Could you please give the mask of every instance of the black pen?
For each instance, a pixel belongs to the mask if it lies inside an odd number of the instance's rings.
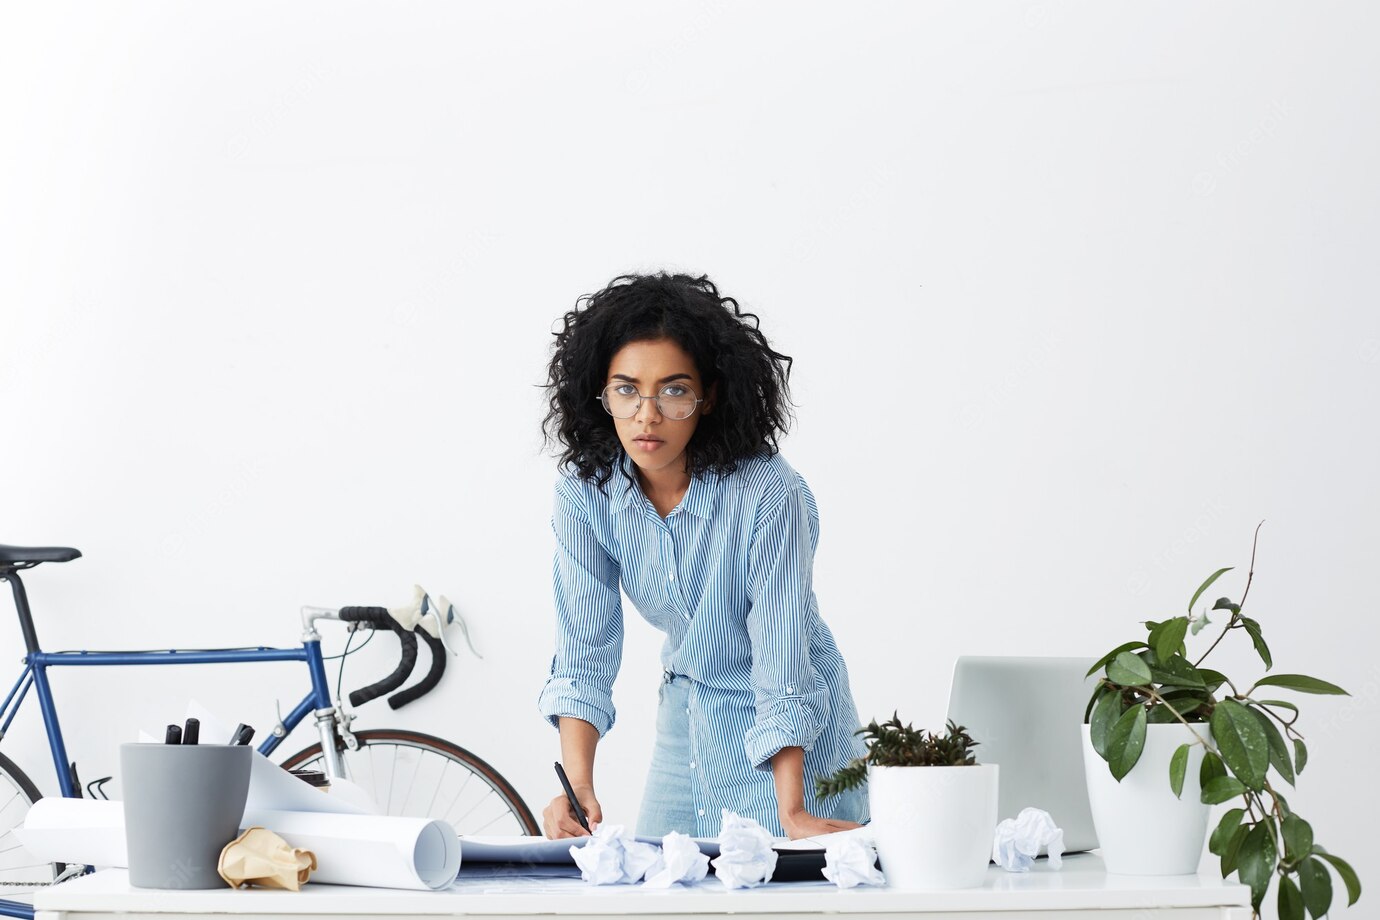
[[[172,745],[177,745],[181,743],[182,735],[182,730],[180,726],[173,724],[169,724],[166,729],[165,736],[165,744]]]
[[[199,720],[195,718],[188,718],[183,729],[181,743],[188,745],[195,745],[199,743]]]
[[[581,826],[587,831],[591,830],[584,810],[578,801],[566,774],[561,764],[557,761],[554,765],[558,777],[568,798],[571,807]]]
[[[253,728],[243,723],[239,723],[229,743],[236,746],[248,744],[252,738],[255,732]]]

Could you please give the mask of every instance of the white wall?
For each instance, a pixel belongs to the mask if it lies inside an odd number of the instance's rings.
[[[1355,697],[1305,700],[1312,759],[1293,804],[1371,881],[1380,850],[1356,812],[1378,756],[1373,567],[1378,549],[1380,338],[1373,265],[1380,238],[1377,13],[1369,4],[869,4],[73,4],[0,5],[0,389],[5,404],[0,541],[78,545],[84,559],[29,575],[41,636],[49,648],[294,643],[299,604],[398,603],[416,580],[463,605],[485,660],[462,659],[436,696],[397,715],[376,703],[360,723],[414,725],[456,738],[491,759],[536,806],[553,793],[554,740],[533,705],[549,659],[550,457],[539,454],[540,391],[552,320],[619,272],[665,267],[706,273],[760,316],[776,347],[796,357],[798,424],[784,451],[813,487],[823,510],[817,594],[851,664],[860,712],[941,721],[952,660],[961,653],[1095,654],[1138,633],[1137,620],[1175,613],[1213,567],[1246,563],[1254,524],[1266,518],[1252,603],[1282,668],[1336,680]],[[297,698],[300,676],[285,665],[260,669],[56,674],[72,749],[88,778],[114,769],[115,742],[173,715],[187,687],[251,723]],[[650,743],[657,635],[634,621],[617,694],[621,723],[600,750],[600,785],[610,819],[633,820]],[[33,707],[3,744],[53,788]],[[377,642],[347,676],[371,680],[390,666]],[[1251,675],[1257,667],[1238,647],[1224,662]],[[14,625],[4,632],[5,661],[22,653]]]

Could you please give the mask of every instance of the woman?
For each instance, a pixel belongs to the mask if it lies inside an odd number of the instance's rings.
[[[664,274],[622,276],[565,315],[549,367],[550,408],[544,428],[563,448],[554,504],[556,640],[551,672],[539,699],[540,711],[560,732],[562,763],[591,823],[603,820],[592,777],[596,745],[615,720],[610,691],[620,663],[623,631],[620,585],[645,619],[666,634],[654,753],[637,826],[638,834],[717,836],[723,807],[755,819],[774,834],[800,838],[854,827],[866,818],[866,795],[856,791],[822,801],[814,797],[814,780],[862,754],[846,665],[817,609],[811,575],[819,522],[815,501],[805,482],[778,453],[778,437],[786,431],[790,358],[771,349],[756,320],[706,278]],[[542,812],[548,838],[586,835],[563,793]]]

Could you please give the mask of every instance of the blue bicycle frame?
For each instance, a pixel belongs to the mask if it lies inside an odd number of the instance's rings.
[[[323,752],[329,761],[334,748],[325,726],[331,724],[333,705],[326,677],[319,636],[311,629],[304,638],[302,648],[288,649],[261,647],[240,649],[115,652],[70,651],[58,652],[33,651],[26,655],[24,669],[0,708],[0,738],[7,731],[31,687],[36,691],[62,796],[81,797],[81,791],[75,786],[47,674],[47,668],[67,666],[120,666],[198,664],[234,664],[277,661],[302,661],[307,663],[311,677],[312,689],[282,722],[282,731],[270,732],[258,749],[264,755],[270,754],[309,713],[315,712],[323,729]]]
[[[235,664],[276,661],[302,661],[308,665],[312,689],[283,721],[263,741],[257,750],[268,756],[309,713],[315,713],[326,773],[332,777],[343,777],[343,765],[335,744],[336,715],[327,682],[316,619],[340,620],[339,611],[308,606],[301,609],[303,631],[301,648],[285,649],[268,647],[153,651],[80,651],[44,652],[39,644],[26,593],[18,572],[48,559],[11,559],[0,565],[0,580],[10,581],[25,645],[24,669],[0,707],[0,739],[5,735],[30,689],[35,687],[62,797],[81,797],[68,757],[46,669],[67,666],[119,666],[201,664]],[[34,918],[33,906],[0,898],[0,917]],[[61,562],[81,555],[77,551],[60,547]]]

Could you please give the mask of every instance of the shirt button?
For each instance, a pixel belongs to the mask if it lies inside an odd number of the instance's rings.
[[[675,581],[676,575],[674,571],[672,571],[669,575],[669,580],[671,581]]]
[[[695,769],[696,765],[697,764],[693,761],[688,764],[691,769]]]
[[[699,809],[698,811],[698,815],[702,817],[705,813],[705,809]]]
[[[785,691],[789,694],[793,694],[794,692],[794,688],[792,687],[787,687]]]

